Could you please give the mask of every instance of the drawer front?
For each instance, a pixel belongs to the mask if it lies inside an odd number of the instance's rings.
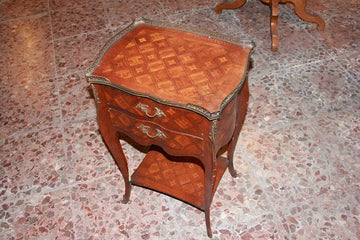
[[[157,124],[150,121],[146,121],[139,119],[133,117],[118,111],[114,109],[109,109],[110,116],[113,126],[130,137],[137,142],[142,145],[149,145],[154,144],[162,147],[166,151],[170,154],[177,155],[184,155],[184,152],[188,152],[192,157],[201,156],[203,151],[203,139],[199,137],[173,131],[165,128]]]
[[[125,92],[108,86],[105,91],[105,96],[109,107],[117,110],[135,118],[147,121],[151,121],[171,130],[178,131],[197,136],[202,137],[203,132],[207,132],[210,125],[210,122],[204,117],[199,114],[183,108],[158,103],[148,98],[131,95]]]

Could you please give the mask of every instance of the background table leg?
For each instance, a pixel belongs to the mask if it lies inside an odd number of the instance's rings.
[[[246,2],[246,0],[237,0],[233,3],[224,3],[220,4],[215,7],[215,12],[219,14],[221,14],[223,8],[224,9],[234,9],[239,8],[245,4]]]
[[[305,21],[318,24],[318,28],[316,28],[320,31],[324,30],[325,26],[325,23],[323,19],[319,17],[308,14],[305,10],[305,8],[307,4],[306,0],[280,0],[282,4],[283,3],[291,3],[293,4],[295,9],[294,10],[298,17]]]
[[[279,39],[277,27],[277,24],[279,12],[279,8],[278,6],[279,0],[271,0],[270,3],[271,12],[270,27],[271,34],[272,48],[273,51],[277,51],[279,46]]]

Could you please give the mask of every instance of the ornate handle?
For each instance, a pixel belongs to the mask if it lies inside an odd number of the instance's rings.
[[[149,106],[145,104],[139,103],[137,103],[139,104],[135,107],[141,109],[141,111],[145,113],[147,117],[153,118],[157,116],[160,117],[166,117],[166,116],[163,111],[156,107],[155,106],[156,113],[152,115],[147,112],[147,109]]]
[[[158,137],[162,139],[167,137],[166,136],[161,130],[160,130],[156,128],[155,131],[156,129],[157,134],[153,136],[151,135],[150,135],[149,131],[150,127],[148,126],[146,126],[142,124],[141,125],[137,127],[139,129],[150,138],[154,138]]]

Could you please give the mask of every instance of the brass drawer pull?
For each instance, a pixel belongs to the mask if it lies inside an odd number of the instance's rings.
[[[154,138],[158,137],[162,139],[166,138],[166,135],[160,130],[156,128],[155,131],[156,129],[157,134],[153,136],[151,135],[150,135],[149,131],[150,127],[148,126],[146,126],[142,124],[141,125],[137,127],[139,129],[150,138]]]
[[[157,116],[160,117],[166,117],[165,113],[161,110],[159,108],[155,107],[156,113],[152,115],[150,115],[147,111],[147,109],[149,106],[145,104],[139,103],[137,103],[139,104],[135,107],[141,109],[141,111],[145,113],[147,117],[153,118]]]

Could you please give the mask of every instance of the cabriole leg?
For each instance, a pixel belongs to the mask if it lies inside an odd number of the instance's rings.
[[[96,97],[98,121],[100,131],[103,138],[108,148],[119,168],[122,174],[124,180],[125,186],[125,193],[122,202],[126,204],[129,200],[131,187],[130,184],[128,167],[127,160],[123,152],[119,139],[119,137],[115,130],[112,126],[103,90],[101,89],[105,86],[93,86],[94,94]]]
[[[237,141],[243,124],[244,122],[247,109],[248,102],[249,96],[249,92],[247,78],[245,81],[242,89],[239,93],[238,97],[239,107],[237,111],[235,130],[233,134],[232,138],[229,144],[227,152],[228,164],[228,168],[230,173],[233,178],[237,177],[237,174],[234,168],[233,161],[234,153],[236,146]]]
[[[222,12],[222,9],[234,9],[239,8],[245,4],[246,2],[246,0],[237,0],[233,3],[229,3],[231,4],[225,3],[220,4],[215,7],[215,12],[219,14],[223,13]]]

